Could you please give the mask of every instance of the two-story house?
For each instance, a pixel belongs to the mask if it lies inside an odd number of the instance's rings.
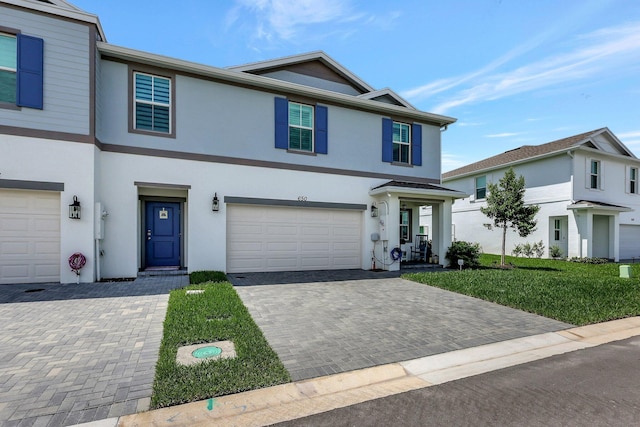
[[[430,234],[435,250],[444,253],[450,244],[451,201],[465,195],[440,186],[441,134],[456,119],[417,110],[390,89],[376,90],[321,51],[231,68],[204,65],[108,44],[97,16],[82,11],[63,0],[0,0],[0,252],[0,283],[51,281],[73,282],[77,279],[66,260],[77,251],[87,257],[79,280],[131,277],[146,269],[220,270],[230,272],[342,269],[400,268],[390,252],[419,231],[419,206],[431,206],[436,220]]]
[[[640,161],[607,127],[540,145],[526,145],[443,174],[443,181],[447,186],[471,194],[466,198],[455,202],[452,212],[454,239],[480,243],[486,253],[501,253],[501,241],[499,232],[483,226],[492,223],[479,209],[486,205],[487,183],[497,183],[509,167],[513,167],[517,176],[523,175],[526,185],[525,202],[541,206],[537,217],[537,230],[531,235],[523,239],[516,233],[507,233],[507,252],[520,243],[542,241],[547,250],[554,245],[560,247],[563,257],[598,257],[618,260],[640,257],[640,198],[638,186],[638,175]],[[426,224],[430,219],[425,215],[422,220]]]

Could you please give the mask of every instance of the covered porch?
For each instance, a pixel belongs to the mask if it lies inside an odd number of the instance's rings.
[[[369,193],[375,200],[372,209],[372,215],[377,215],[378,225],[378,236],[372,235],[372,257],[378,268],[391,271],[400,270],[401,263],[446,264],[445,255],[452,241],[452,224],[451,207],[454,199],[467,197],[467,194],[434,184],[399,181],[394,180],[373,188]],[[432,211],[432,223],[430,227],[420,226],[420,209],[428,206]]]

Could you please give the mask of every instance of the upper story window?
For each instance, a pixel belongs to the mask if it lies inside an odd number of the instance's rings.
[[[314,107],[293,102],[289,102],[289,149],[302,151],[313,152],[314,140]]]
[[[638,194],[638,168],[632,167],[630,167],[628,177],[629,177],[628,188],[628,192],[632,194]]]
[[[7,108],[27,107],[38,109],[43,109],[43,93],[44,41],[40,38],[24,35],[15,29],[15,33],[0,32],[0,107]]]
[[[393,122],[393,161],[401,163],[410,163],[410,152],[411,130],[409,125],[405,123]]]
[[[17,66],[17,39],[15,35],[0,33],[0,102],[15,104],[16,102],[16,88]]]
[[[601,183],[601,162],[597,160],[591,160],[590,165],[589,184],[589,188],[594,189],[600,189]]]
[[[275,148],[282,149],[295,153],[305,153],[328,154],[328,107],[320,105],[310,105],[292,101],[285,98],[275,97]]]
[[[382,161],[401,165],[414,166],[422,166],[422,126],[419,124],[409,124],[397,121],[387,118],[382,118]]]
[[[477,200],[486,198],[486,176],[480,176],[475,178],[475,199]]]
[[[134,74],[135,89],[134,128],[138,130],[148,131],[171,134],[171,79],[144,73],[136,72]]]

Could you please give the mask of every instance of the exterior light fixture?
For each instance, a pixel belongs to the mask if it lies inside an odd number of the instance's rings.
[[[376,205],[372,204],[371,207],[371,217],[378,217],[378,209]]]
[[[81,217],[81,206],[79,201],[78,200],[77,196],[73,196],[73,203],[69,205],[69,218],[72,219],[80,219]]]
[[[219,200],[217,196],[217,193],[215,193],[213,198],[212,201],[212,211],[215,212],[219,211]]]

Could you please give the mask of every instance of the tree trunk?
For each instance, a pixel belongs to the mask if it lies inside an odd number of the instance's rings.
[[[502,242],[501,261],[501,266],[505,266],[505,255],[506,237],[507,227],[503,225]]]

